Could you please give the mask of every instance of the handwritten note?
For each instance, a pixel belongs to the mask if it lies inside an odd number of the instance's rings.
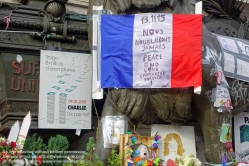
[[[231,101],[228,89],[226,88],[222,88],[224,87],[217,86],[216,91],[216,101],[214,102],[214,106],[217,107],[223,106],[229,108],[233,107],[231,105]]]
[[[155,14],[147,13],[149,14],[136,15],[134,19],[134,26],[133,49],[133,65],[134,69],[133,77],[134,75],[133,82],[133,87],[170,87],[170,68],[167,66],[171,66],[171,56],[167,56],[172,53],[172,25],[168,23],[173,21],[171,15],[163,14]]]

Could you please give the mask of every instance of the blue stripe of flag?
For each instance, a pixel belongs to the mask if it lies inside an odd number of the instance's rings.
[[[134,15],[126,15],[122,16],[118,15],[102,15],[101,18],[101,87],[104,88],[114,87],[121,88],[133,88],[133,61],[132,57],[133,43]]]

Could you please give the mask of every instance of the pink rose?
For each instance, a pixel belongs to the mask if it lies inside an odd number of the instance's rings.
[[[7,146],[7,143],[3,141],[1,143],[2,146]]]

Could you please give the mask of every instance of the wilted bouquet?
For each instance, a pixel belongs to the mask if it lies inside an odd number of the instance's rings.
[[[192,154],[190,155],[185,155],[182,157],[178,158],[177,157],[175,161],[177,166],[201,166],[201,164],[200,160],[193,155]]]
[[[16,159],[21,158],[21,153],[20,149],[17,148],[16,143],[17,142],[9,142],[7,139],[3,138],[0,137],[0,165],[13,165]]]

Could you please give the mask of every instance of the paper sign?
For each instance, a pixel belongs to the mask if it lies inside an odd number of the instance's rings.
[[[237,41],[238,44],[242,54],[249,56],[249,45],[244,43],[245,42]]]
[[[234,117],[234,134],[235,152],[235,156],[236,162],[245,162],[249,164],[249,112],[243,112]]]
[[[10,141],[16,142],[17,140],[18,135],[20,130],[19,121],[16,121],[12,127],[11,128],[8,138],[9,141],[12,142]]]
[[[215,107],[220,107],[222,106],[228,108],[232,108],[230,96],[229,92],[227,88],[224,88],[220,86],[217,86],[216,90],[216,94],[215,99],[216,97],[214,104]]]
[[[45,50],[41,50],[40,71],[40,81],[39,104],[39,113],[38,128],[81,129],[91,129],[92,88],[92,58],[90,54],[75,53],[69,52],[51,51]]]
[[[223,55],[222,55],[221,59],[222,63],[223,72],[226,77],[234,78],[235,79],[244,81],[249,82],[249,71],[248,67],[249,63],[249,42],[246,40],[230,37],[225,37],[218,35],[214,34],[217,38],[220,41],[221,40],[222,42],[223,39],[227,41],[229,40],[230,42],[230,44],[227,49],[227,45],[226,47],[220,42],[221,46]],[[234,48],[235,51],[234,52],[232,48]],[[236,48],[238,45],[238,49]]]
[[[31,116],[30,111],[25,117],[22,123],[22,124],[18,137],[16,142],[19,148],[22,149],[23,149],[23,148],[26,138],[31,122]]]
[[[224,49],[235,53],[239,54],[239,51],[237,46],[235,40],[228,38],[220,36],[218,36],[218,38],[220,42],[220,43]]]
[[[235,63],[234,56],[225,52],[224,53],[224,71],[230,72],[231,73],[235,73]]]
[[[249,67],[248,69],[249,63],[248,62],[238,59],[237,60],[237,74],[245,77],[249,77]]]

